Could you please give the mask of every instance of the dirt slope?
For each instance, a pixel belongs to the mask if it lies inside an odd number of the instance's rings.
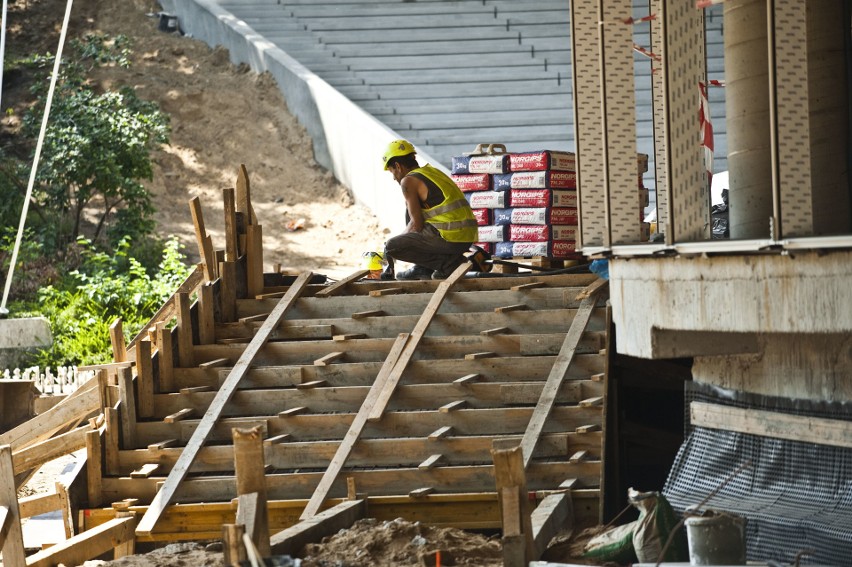
[[[155,153],[154,179],[146,185],[153,192],[160,234],[177,234],[186,246],[185,251],[193,262],[198,258],[188,200],[200,195],[205,223],[216,248],[224,248],[221,188],[233,187],[239,165],[245,163],[250,176],[254,209],[264,230],[265,270],[271,270],[273,264],[341,276],[361,267],[361,253],[379,248],[387,237],[370,211],[354,204],[348,190],[314,162],[310,139],[289,111],[271,76],[254,74],[247,67],[231,65],[223,48],[211,49],[199,41],[157,31],[159,4],[150,0],[89,0],[73,4],[70,38],[90,31],[127,35],[133,39],[134,62],[130,69],[111,68],[99,71],[96,78],[105,88],[131,84],[142,98],[155,101],[171,116],[172,132],[171,143]],[[66,0],[11,0],[9,10],[7,57],[34,52],[56,51]],[[20,110],[30,102],[28,93],[14,87],[14,77],[6,77],[2,105],[17,111],[3,116],[0,127],[13,130],[19,122]],[[290,232],[286,224],[304,219],[304,228]]]

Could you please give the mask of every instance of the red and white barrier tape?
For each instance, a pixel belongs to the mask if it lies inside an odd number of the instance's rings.
[[[713,131],[709,103],[706,92],[706,86],[703,82],[699,82],[700,101],[699,114],[699,125],[701,136],[701,144],[704,149],[704,155],[705,167],[708,176],[708,180],[712,180],[713,165],[714,157],[714,150]]]
[[[636,18],[631,17],[622,19],[618,18],[613,19],[608,21],[599,21],[599,25],[602,25],[615,23],[619,23],[627,25],[633,25],[646,22],[651,21],[656,19],[656,14],[651,13],[647,16]]]
[[[704,9],[710,6],[723,3],[726,0],[696,0],[696,8],[700,9]]]
[[[633,46],[633,50],[643,55],[650,58],[655,61],[660,62],[661,58],[657,55],[651,51],[639,45],[634,43]]]

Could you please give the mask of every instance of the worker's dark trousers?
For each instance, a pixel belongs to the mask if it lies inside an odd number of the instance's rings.
[[[419,233],[405,233],[395,236],[388,240],[385,246],[385,253],[394,259],[411,263],[449,275],[453,271],[466,259],[461,255],[469,249],[472,243],[459,243],[449,242],[443,239],[437,229],[427,223]]]

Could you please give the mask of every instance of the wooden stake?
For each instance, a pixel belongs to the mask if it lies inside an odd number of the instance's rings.
[[[246,532],[264,557],[270,554],[268,513],[267,508],[265,473],[265,462],[262,431],[260,427],[249,429],[233,428],[232,433],[233,439],[237,495],[242,496],[251,494],[256,495],[252,512],[248,514],[254,521],[238,522],[246,525]],[[241,498],[240,505],[244,504]]]
[[[220,291],[220,299],[221,317],[223,322],[231,322],[236,320],[236,302],[237,294],[236,267],[236,263],[227,261],[220,264],[220,280],[221,284]]]
[[[214,257],[211,256],[206,239],[207,235],[200,203],[200,199],[197,195],[189,201],[190,208],[194,226],[196,239],[198,245],[201,262],[204,273],[204,281],[211,282],[215,277]]]
[[[526,497],[527,493],[522,450],[520,446],[509,449],[492,449],[491,453],[494,464],[494,472],[497,491],[501,496],[501,512],[504,531],[504,536],[524,536],[524,565],[537,559],[535,544],[532,533],[531,514],[531,507],[529,501]],[[506,560],[511,558],[504,557],[504,563],[509,564]]]
[[[243,542],[243,535],[245,532],[245,526],[238,524],[222,524],[223,533],[224,555],[224,564],[230,567],[239,567],[241,562],[246,561],[246,551]]]
[[[248,297],[252,298],[263,293],[264,288],[263,279],[263,256],[262,233],[262,227],[256,224],[252,224],[246,228],[246,249],[247,291]]]
[[[193,333],[190,306],[190,298],[188,293],[179,293],[177,296],[178,310],[178,322],[177,326],[178,338],[178,358],[180,367],[185,368],[190,368],[195,366]]]
[[[102,478],[103,456],[101,435],[101,431],[96,430],[87,432],[86,437],[87,459],[86,465],[87,479],[87,489],[88,507],[93,508],[97,508],[101,506],[102,502]]]
[[[119,473],[119,426],[118,410],[114,407],[104,407],[105,422],[104,439],[105,471],[108,476],[117,476]]]
[[[174,389],[174,360],[173,343],[171,330],[166,328],[165,323],[157,323],[158,349],[159,392],[172,392]]]
[[[153,367],[151,355],[152,347],[151,340],[144,339],[137,342],[136,355],[137,381],[138,393],[138,411],[139,417],[146,418],[153,416],[154,410],[154,384]]]
[[[315,297],[327,297],[339,294],[341,292],[351,283],[360,280],[370,272],[370,270],[363,269],[365,270],[360,270],[353,273],[341,280],[317,292]]]
[[[124,368],[119,371],[119,393],[121,405],[120,408],[121,430],[123,445],[123,449],[136,449],[136,425],[137,419],[135,397],[133,382],[132,372],[130,368]]]
[[[216,422],[250,367],[252,362],[271,334],[304,290],[312,276],[312,272],[305,272],[298,277],[286,295],[278,304],[240,357],[226,380],[217,392],[207,411],[195,430],[162,487],[158,492],[139,524],[136,531],[141,535],[149,536],[166,507],[173,497],[180,483],[188,472],[199,451],[206,441]]]
[[[254,212],[251,202],[250,180],[245,165],[241,164],[238,172],[238,176],[236,186],[236,201],[237,211],[245,215],[246,225],[253,225],[257,224],[257,218]]]
[[[199,327],[199,344],[211,344],[215,342],[215,305],[212,284],[204,284],[199,289],[198,313]]]
[[[125,340],[123,335],[122,320],[119,318],[112,323],[109,328],[114,360],[116,362],[123,362],[127,360],[127,354]]]
[[[27,564],[22,535],[21,520],[17,497],[15,478],[12,456],[12,451],[10,445],[1,445],[0,450],[0,507],[4,508],[6,517],[4,524],[5,537],[0,548],[2,552],[3,564],[12,567],[21,567]]]
[[[135,555],[135,536],[133,537],[129,537],[123,542],[119,542],[114,549],[114,559],[119,559],[123,557]],[[117,510],[115,515],[117,519],[128,518],[132,518],[135,525],[136,512],[128,510]]]

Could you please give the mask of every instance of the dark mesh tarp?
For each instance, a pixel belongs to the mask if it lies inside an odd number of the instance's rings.
[[[798,552],[807,549],[814,551],[801,561],[806,564],[852,565],[852,449],[762,437],[740,433],[688,426],[686,439],[677,456],[663,492],[675,509],[681,512],[689,506],[697,504],[713,491],[744,462],[751,461],[752,465],[737,475],[704,507],[736,513],[747,517],[747,551],[749,560],[776,560],[791,563]],[[686,402],[701,401],[743,408],[753,408],[793,414],[852,421],[849,404],[792,400],[734,392],[696,383],[687,383]]]

